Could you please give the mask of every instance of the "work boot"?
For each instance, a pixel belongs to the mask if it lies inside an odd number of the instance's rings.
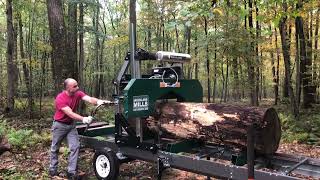
[[[54,177],[55,176],[59,176],[58,172],[53,170],[49,170],[49,176]]]
[[[80,179],[78,175],[75,173],[69,173],[68,171],[67,176],[68,180],[79,180]]]

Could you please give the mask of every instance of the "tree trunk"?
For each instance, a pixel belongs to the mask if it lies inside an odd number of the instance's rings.
[[[84,69],[84,7],[83,3],[80,3],[79,6],[79,62],[78,67],[79,71],[78,78],[79,85],[83,87],[84,81],[83,73]]]
[[[285,16],[283,17],[282,17],[279,24],[279,28],[281,37],[282,48],[284,61],[285,67],[285,76],[288,78],[286,78],[288,81],[288,88],[292,112],[295,117],[298,117],[299,113],[299,112],[296,101],[292,86],[291,85],[291,77],[290,56],[290,51],[288,43],[288,37],[287,33],[286,26],[287,17]],[[287,8],[287,4],[285,3],[283,3],[283,8],[285,11],[286,13]]]
[[[103,58],[105,46],[104,45],[107,38],[107,29],[104,19],[105,21],[105,16],[103,13],[102,21],[103,29],[102,27],[103,32],[103,36],[101,42],[99,60],[100,58],[99,65],[99,77],[100,95],[101,97],[105,97],[107,93],[106,94],[104,79],[104,72],[109,72],[108,70],[104,69],[103,62],[104,56]]]
[[[14,35],[13,42],[14,40],[13,45],[14,43],[13,57],[14,61],[18,62],[18,32],[17,30],[19,29],[18,24],[18,22],[15,15],[13,15],[13,33]],[[18,68],[18,63],[14,63],[16,64],[16,76],[17,76],[15,81],[14,84],[15,89],[19,89],[19,84],[21,84],[21,79],[22,81],[21,77],[20,72]],[[15,96],[17,96],[17,90],[14,95]]]
[[[94,90],[95,94],[94,92],[95,97],[99,97],[100,95],[100,88],[99,83],[100,79],[99,78],[99,73],[97,72],[100,72],[99,65],[99,60],[100,62],[99,56],[100,58],[99,54],[100,46],[101,46],[99,37],[98,33],[99,29],[99,20],[100,8],[98,5],[94,11],[93,23],[93,27],[95,32],[95,50],[94,55],[95,59],[94,74],[93,73],[95,85],[93,86],[95,87]]]
[[[42,118],[42,105],[43,93],[45,82],[45,77],[47,76],[46,71],[46,62],[48,59],[47,53],[43,52],[41,59],[41,71],[40,86],[40,90],[39,94],[40,92],[39,105],[40,115]],[[45,31],[43,31],[43,39],[45,39]]]
[[[228,91],[229,91],[228,87],[229,81],[228,83],[229,79],[229,60],[227,57],[226,61],[227,65],[226,63],[226,72],[225,87],[224,97],[223,101],[226,102],[227,102],[228,95]]]
[[[48,17],[50,33],[50,37],[52,49],[52,57],[51,57],[53,68],[53,77],[54,81],[55,93],[56,95],[63,87],[62,81],[63,82],[65,78],[70,77],[72,76],[65,66],[64,67],[64,62],[66,62],[66,56],[65,52],[66,48],[65,39],[65,27],[63,15],[63,9],[61,0],[47,0],[47,5]]]
[[[225,81],[226,81],[224,73],[224,64],[222,59],[221,64],[221,73],[222,83],[221,81],[222,85],[222,89],[221,92],[220,103],[224,102],[223,101],[224,94],[225,90],[225,83],[226,85]]]
[[[186,47],[187,45],[186,50],[189,55],[191,52],[191,28],[190,26],[186,26],[186,37],[185,37],[187,41],[186,45]],[[188,70],[187,73],[188,71],[187,75],[187,79],[192,79],[192,67],[191,63],[189,64],[190,63],[186,64],[187,70]]]
[[[23,25],[20,13],[18,14],[19,30],[19,38],[20,52],[20,56],[22,60],[22,67],[24,76],[24,80],[26,85],[28,96],[29,97],[31,97],[31,88],[29,82],[29,71],[26,62],[24,49],[23,32]]]
[[[296,84],[296,97],[297,107],[300,107],[301,93],[301,72],[300,68],[301,64],[300,53],[300,48],[299,35],[297,29],[295,34],[296,40]],[[295,25],[296,23],[296,29],[298,28],[297,26],[298,24],[296,19]]]
[[[162,123],[160,129],[164,138],[191,139],[198,139],[207,142],[212,142],[234,147],[243,148],[246,146],[246,142],[247,130],[249,126],[253,126],[255,130],[254,136],[255,138],[255,149],[262,154],[272,154],[277,150],[281,135],[281,125],[276,111],[272,108],[242,107],[240,106],[204,103],[183,103],[173,102],[171,103],[160,103],[156,105],[158,115],[147,118],[147,125],[150,129],[154,129],[155,125],[158,122]]]
[[[277,83],[276,68],[274,53],[272,50],[270,53],[272,68],[272,76],[273,82],[274,86],[273,84],[274,90],[274,104],[277,105],[278,103],[278,88]],[[270,36],[271,43],[270,41],[271,45],[273,41],[272,35],[270,35]],[[271,24],[269,28],[271,32],[272,29]]]
[[[320,73],[318,72],[320,69],[319,61],[317,64],[317,62],[318,54],[316,53],[314,53],[314,61],[313,65],[314,69],[313,74],[314,80],[319,82],[320,80]],[[316,17],[315,32],[315,37],[318,37],[319,35],[319,27],[320,11],[320,4],[319,2],[318,9]],[[317,52],[318,50],[318,38],[315,38],[314,46],[314,50]],[[316,95],[316,99],[319,104],[319,90],[318,90]],[[317,84],[317,89],[319,89],[320,83]]]
[[[248,72],[249,85],[250,93],[250,103],[253,107],[254,106],[258,105],[257,99],[258,101],[258,96],[255,87],[256,87],[256,83],[255,68],[251,59],[249,59],[247,60]],[[254,40],[254,36],[252,32],[253,26],[253,18],[252,11],[253,5],[252,0],[249,0],[249,12],[248,21],[249,27],[251,34],[251,36]],[[254,51],[254,44],[256,43],[252,42],[251,43],[251,53],[255,52]]]
[[[311,107],[311,104],[315,102],[315,95],[314,97],[315,91],[315,87],[312,83],[312,70],[310,69],[312,66],[312,53],[310,52],[312,48],[310,42],[306,37],[305,33],[308,33],[308,30],[305,31],[304,29],[308,29],[308,26],[304,27],[304,22],[301,16],[297,16],[299,17],[296,17],[296,29],[298,33],[300,48],[300,66],[301,74],[300,74],[302,82],[303,96],[303,107],[307,108]],[[298,9],[302,8],[302,1],[300,1],[297,5],[297,9]]]
[[[67,40],[68,49],[66,59],[67,57],[67,62],[64,62],[67,64],[67,68],[70,73],[71,77],[77,80],[78,80],[77,55],[77,9],[77,3],[75,2],[69,2],[68,5],[68,17]]]
[[[210,104],[211,100],[211,88],[210,73],[211,75],[210,70],[209,53],[209,46],[208,41],[206,41],[206,62],[207,78],[207,85],[208,101]],[[206,40],[209,40],[208,39],[208,24],[207,19],[208,18],[204,17],[204,28]]]
[[[198,36],[197,27],[195,30],[195,38],[194,42],[195,46],[194,50],[195,52],[195,59],[194,57],[195,61],[194,65],[195,67],[194,66],[195,71],[194,73],[195,75],[195,79],[198,79],[199,75],[198,66],[199,61],[198,52],[199,51],[198,48],[199,44],[198,46]]]
[[[286,76],[285,74],[283,85],[283,98],[288,98],[288,99],[290,98],[289,91],[289,81],[291,81],[292,72],[290,70],[291,75],[290,73],[289,76]],[[285,29],[286,27],[286,33],[289,34],[285,36],[289,39],[286,39],[287,43],[287,47],[290,53],[291,34],[291,25],[289,25],[289,29],[288,31],[286,26]],[[291,61],[287,62],[289,63],[289,67],[291,67]],[[281,33],[280,31],[280,35],[281,37]]]
[[[234,85],[233,98],[236,100],[240,100],[240,88],[239,83],[240,85],[239,80],[238,65],[238,60],[235,56],[232,61],[233,65],[233,71],[234,81]]]
[[[214,46],[214,76],[213,89],[212,102],[215,102],[217,87],[217,75],[218,77],[217,68],[217,41],[215,41],[214,44],[215,48]],[[214,23],[215,35],[217,35],[217,22],[215,19]]]
[[[4,79],[3,70],[4,68],[3,65],[4,67],[3,63],[4,65],[3,59],[3,55],[0,55],[0,79]],[[0,86],[0,99],[1,99],[6,95],[4,95],[4,87],[2,83]],[[2,100],[0,102],[0,106],[3,107],[5,107],[4,102]],[[0,109],[1,110],[3,108],[0,108]]]
[[[279,96],[279,92],[280,76],[279,72],[280,66],[280,50],[278,46],[278,37],[277,28],[275,28],[275,37],[276,51],[277,59],[276,74],[276,88],[277,96],[278,100],[280,100]]]
[[[8,83],[7,90],[7,104],[6,111],[9,112],[14,110],[14,96],[16,91],[15,84],[17,77],[17,68],[14,62],[14,31],[13,27],[12,8],[12,0],[7,0],[6,3],[7,24],[7,54],[6,52],[7,60],[7,81],[8,79],[7,85]]]
[[[259,9],[255,0],[254,3],[256,11],[256,16],[255,14],[256,20],[256,34],[255,39],[256,37],[255,48],[255,58],[257,63],[256,70],[256,74],[255,72],[256,78],[255,91],[256,97],[255,102],[255,106],[259,106],[259,97],[261,100],[261,93],[262,89],[260,87],[259,89],[260,83],[260,77],[262,76],[261,65],[262,64],[261,59],[259,55],[259,47],[258,40],[260,37],[260,27],[259,22],[257,17],[259,16]]]
[[[175,34],[176,40],[175,49],[177,52],[181,52],[180,49],[179,36],[179,32],[177,27],[177,23],[175,26]],[[176,16],[174,11],[173,14],[174,21],[176,21]]]
[[[33,95],[32,84],[33,80],[32,65],[31,67],[32,61],[33,42],[33,33],[34,17],[36,4],[34,4],[31,12],[29,12],[29,29],[27,39],[27,49],[29,65],[28,73],[29,71],[28,86],[29,84],[28,91],[28,104],[29,118],[31,119],[33,115],[33,104],[34,106]]]
[[[161,25],[161,29],[162,37],[161,35],[162,39],[161,37],[162,43],[162,49],[165,50],[165,44],[166,46],[165,39],[165,20],[164,9],[165,11],[164,6],[164,1],[162,1],[162,10],[161,23],[162,21]],[[178,52],[180,51],[179,48],[175,50],[179,51]]]

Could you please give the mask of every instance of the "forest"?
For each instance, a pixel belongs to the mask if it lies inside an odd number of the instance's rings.
[[[152,52],[167,51],[191,54],[191,62],[183,66],[184,76],[188,79],[199,79],[203,88],[204,102],[222,104],[238,104],[246,106],[273,107],[277,110],[282,126],[281,148],[284,152],[288,150],[314,157],[320,158],[320,53],[319,42],[320,0],[142,0],[51,0],[0,0],[0,140],[5,139],[12,149],[11,153],[1,156],[0,171],[0,179],[9,179],[19,177],[23,179],[48,178],[47,170],[49,157],[48,152],[50,144],[50,128],[54,110],[53,101],[55,97],[63,88],[64,79],[71,77],[77,80],[81,89],[88,94],[98,98],[111,100],[114,93],[114,81],[130,48],[129,39],[130,3],[136,3],[136,38],[137,47]],[[123,175],[123,179],[135,177],[148,179],[155,170],[154,168],[139,177],[139,169],[131,174]],[[148,73],[154,65],[152,61],[143,61],[140,65],[142,73]],[[84,167],[91,162],[83,156],[83,171],[88,170]],[[108,118],[113,118],[112,108],[103,115]],[[67,147],[62,156],[67,154]],[[182,174],[187,177],[195,175]],[[40,152],[35,155],[33,151]]]

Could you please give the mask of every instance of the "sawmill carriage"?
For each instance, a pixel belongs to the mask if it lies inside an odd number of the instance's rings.
[[[278,179],[300,179],[289,175],[291,173],[320,178],[320,160],[285,154],[275,153],[279,145],[281,134],[281,126],[276,111],[272,108],[245,107],[203,103],[203,90],[199,81],[194,79],[184,79],[183,64],[189,62],[192,57],[188,54],[160,51],[153,53],[140,49],[136,49],[135,15],[134,4],[130,3],[131,7],[130,30],[130,51],[127,55],[117,77],[115,79],[115,94],[113,104],[115,113],[113,123],[95,122],[89,126],[81,125],[77,126],[82,147],[92,148],[96,151],[93,160],[93,168],[98,179],[117,179],[120,164],[135,160],[141,160],[156,163],[158,171],[157,178],[161,179],[162,171],[170,167],[201,174],[211,177],[216,177],[226,179],[259,179],[263,180]],[[154,61],[155,66],[151,69],[149,74],[141,75],[140,70],[140,63],[146,60]],[[100,108],[111,104],[97,106],[92,115]]]

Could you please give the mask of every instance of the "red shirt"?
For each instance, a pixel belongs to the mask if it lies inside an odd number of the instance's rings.
[[[71,96],[70,96],[64,91],[58,94],[55,99],[55,109],[54,120],[60,121],[63,122],[67,122],[67,123],[71,122],[72,119],[61,110],[63,108],[67,106],[69,106],[72,110],[74,113],[77,109],[80,101],[86,94],[85,93],[79,90],[78,90]]]

